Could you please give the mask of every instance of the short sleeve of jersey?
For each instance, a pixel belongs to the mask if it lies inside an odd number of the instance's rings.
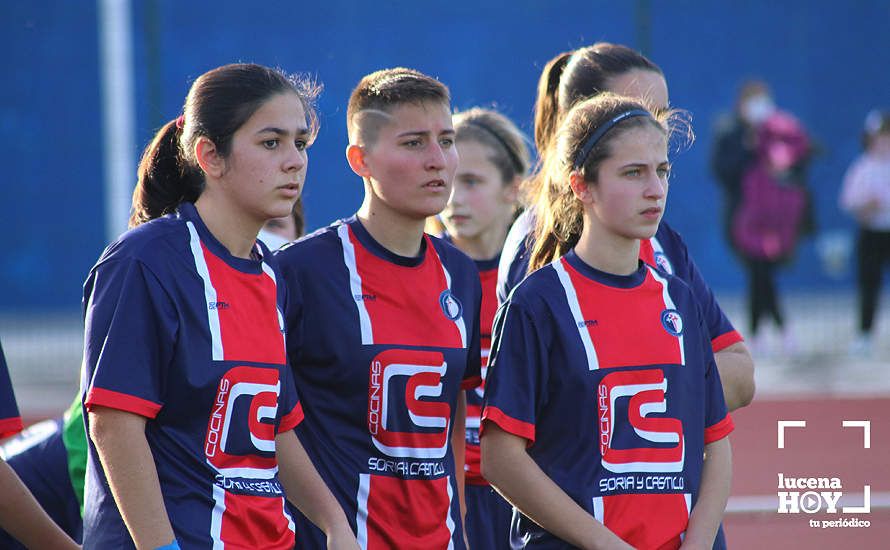
[[[683,265],[677,273],[690,287],[696,299],[701,307],[707,330],[705,334],[709,335],[713,351],[717,352],[744,339],[738,332],[720,307],[710,287],[705,281],[681,237],[676,232],[672,231],[677,247],[682,249],[682,259]]]
[[[528,440],[529,444],[535,441],[535,429],[537,413],[544,405],[549,366],[546,344],[534,322],[534,317],[521,305],[510,300],[499,309],[494,323],[493,342],[486,380],[486,386],[480,436],[484,435],[485,421],[493,422],[505,431]]]
[[[705,425],[704,444],[708,444],[726,437],[735,427],[726,407],[722,385],[712,350],[706,345],[702,345],[702,352],[704,356],[706,368],[705,373],[705,397],[706,401],[705,416]],[[700,330],[704,331],[704,323],[700,323],[702,326]]]
[[[497,284],[496,288],[498,303],[501,304],[505,302],[511,290],[519,284],[525,276],[529,266],[528,249],[528,238],[534,227],[534,215],[530,210],[526,210],[515,220],[508,233],[502,250],[498,268]]]
[[[279,409],[281,412],[281,417],[278,429],[279,433],[293,429],[302,422],[304,415],[297,391],[295,387],[292,371],[288,366],[281,369],[281,375],[282,389],[279,401]]]
[[[23,429],[23,423],[18,408],[6,362],[2,347],[0,347],[0,438],[4,438],[15,434]]]
[[[300,288],[294,272],[287,269],[278,262],[282,282],[281,286],[285,295],[284,304],[284,312],[286,336],[286,351],[289,358],[298,352],[302,343],[302,306]],[[278,433],[294,428],[303,421],[304,413],[295,384],[293,372],[290,366],[286,366],[282,371],[282,392],[279,406],[283,412],[279,426]]]
[[[84,403],[87,410],[96,405],[123,410],[153,419],[162,407],[167,366],[171,363],[178,323],[172,301],[155,276],[142,262],[132,259],[121,259],[104,262],[95,268],[86,284],[88,300],[85,312],[85,342],[84,359],[88,377]]]

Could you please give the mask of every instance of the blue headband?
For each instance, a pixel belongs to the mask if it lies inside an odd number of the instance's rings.
[[[603,136],[617,124],[628,118],[641,116],[652,117],[651,113],[642,109],[634,109],[622,113],[616,116],[596,129],[588,138],[576,156],[573,165],[573,170],[578,170],[584,163],[594,147]]]

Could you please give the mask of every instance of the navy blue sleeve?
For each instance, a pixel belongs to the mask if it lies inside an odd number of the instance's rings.
[[[22,430],[23,425],[12,386],[11,380],[2,346],[0,346],[0,438],[8,437],[17,433]]]
[[[178,322],[175,306],[156,276],[140,261],[128,258],[103,262],[93,270],[85,286],[85,319],[84,380],[82,386],[85,390],[84,403],[88,410],[93,404],[124,410],[154,419],[163,405],[165,383],[172,357],[178,330]]]
[[[484,421],[492,421],[505,431],[534,442],[537,413],[545,404],[546,388],[549,375],[549,361],[546,342],[535,323],[535,316],[522,305],[510,300],[499,309],[495,319],[491,354],[486,379],[486,386],[482,416],[483,424],[479,434],[484,434]]]

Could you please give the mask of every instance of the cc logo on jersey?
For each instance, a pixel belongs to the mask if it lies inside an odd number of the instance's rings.
[[[221,378],[210,414],[204,447],[206,460],[219,472],[228,477],[249,477],[270,478],[274,476],[277,463],[275,457],[275,425],[280,389],[278,369],[239,366],[229,370]]]
[[[390,457],[434,459],[444,458],[447,448],[451,408],[443,394],[442,378],[448,369],[443,356],[440,352],[392,349],[381,352],[373,359],[370,366],[368,412],[368,428],[375,447]]]
[[[666,411],[667,382],[661,369],[641,370],[612,372],[603,377],[598,386],[599,432],[602,465],[610,471],[618,473],[633,472],[678,472],[683,470],[685,454],[685,442],[680,419],[650,416]],[[625,409],[629,428],[617,412]]]

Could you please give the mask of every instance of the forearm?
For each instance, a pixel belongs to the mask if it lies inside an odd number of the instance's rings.
[[[321,529],[329,538],[346,533],[355,540],[343,510],[317,471],[295,433],[291,429],[276,435],[276,449],[279,466],[279,478],[290,501],[311,521]]]
[[[525,450],[526,440],[505,432],[491,422],[487,422],[482,440],[482,467],[484,476],[506,499],[534,522],[561,539],[579,548],[588,549],[632,549],[629,545],[609,530],[575,502],[541,470]]]
[[[682,549],[711,549],[724,513],[727,501],[730,493],[732,471],[731,448],[728,437],[719,440],[705,446],[705,458],[697,501],[691,513]]]
[[[0,461],[0,492],[3,496],[0,500],[0,526],[28,548],[39,549],[75,549],[80,547],[62,531],[48,516],[12,468],[4,461]]]
[[[753,360],[747,347],[743,342],[738,342],[719,351],[714,354],[722,385],[727,408],[730,411],[746,406],[752,401],[755,393],[754,366]]]
[[[163,500],[157,471],[151,451],[145,435],[145,418],[129,412],[96,406],[89,414],[90,424],[90,436],[96,448],[110,488],[123,520],[138,549],[152,549],[169,544],[175,539]]]

